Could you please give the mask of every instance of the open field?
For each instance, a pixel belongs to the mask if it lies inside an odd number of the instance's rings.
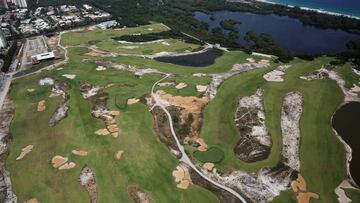
[[[169,94],[183,96],[201,96],[196,88],[197,84],[207,86],[211,81],[210,75],[199,77],[193,76],[194,72],[209,74],[227,72],[236,64],[246,63],[248,57],[259,59],[240,51],[224,52],[223,56],[217,58],[214,64],[207,67],[195,68],[163,63],[154,60],[135,57],[93,57],[84,55],[90,51],[87,47],[92,44],[112,52],[138,54],[144,54],[145,49],[151,49],[153,53],[164,51],[184,52],[186,48],[196,49],[198,45],[191,45],[172,39],[165,39],[171,45],[157,44],[146,48],[118,50],[111,38],[120,35],[166,31],[168,28],[160,23],[146,26],[116,30],[99,30],[64,33],[61,44],[68,47],[69,63],[63,66],[61,70],[46,71],[13,81],[9,96],[16,104],[15,118],[11,125],[13,140],[6,166],[10,173],[14,191],[21,202],[34,197],[41,202],[89,202],[88,194],[78,181],[81,169],[86,165],[94,171],[98,194],[98,202],[132,202],[128,193],[128,187],[137,186],[147,193],[156,202],[220,202],[215,194],[194,184],[185,190],[177,187],[171,172],[180,164],[178,160],[159,139],[153,129],[153,118],[147,107],[141,102],[129,105],[125,104],[129,98],[139,98],[151,92],[151,86],[163,76],[159,74],[146,74],[138,78],[131,72],[109,68],[99,71],[97,65],[83,59],[115,62],[120,64],[135,65],[141,68],[152,68],[163,72],[174,73],[162,82],[175,84],[161,87],[157,86],[155,90],[163,90]],[[337,202],[334,190],[346,176],[344,147],[335,136],[331,128],[330,118],[344,99],[341,90],[333,80],[322,80],[306,81],[298,78],[320,68],[332,59],[327,57],[321,57],[313,61],[293,60],[290,68],[286,70],[283,83],[268,82],[263,79],[263,75],[275,69],[279,65],[270,60],[270,66],[240,74],[227,79],[220,87],[215,98],[205,107],[201,135],[210,150],[200,155],[194,146],[184,146],[189,155],[199,154],[192,156],[197,164],[196,157],[204,162],[216,162],[215,167],[221,172],[230,172],[236,169],[254,173],[263,167],[275,167],[281,159],[282,141],[280,122],[282,103],[286,93],[299,90],[304,96],[303,111],[300,123],[301,139],[300,154],[301,168],[300,172],[306,180],[309,190],[320,195],[320,200],[315,202]],[[267,159],[251,163],[240,161],[235,155],[233,150],[241,135],[235,125],[234,115],[240,97],[253,95],[259,87],[264,90],[263,98],[266,117],[266,125],[272,139],[271,153]],[[102,120],[92,117],[91,113],[92,103],[83,98],[79,87],[82,82],[100,86],[113,85],[105,90],[109,97],[105,105],[111,110],[119,110],[121,115],[114,117],[121,133],[117,138],[95,135],[95,131],[106,127]],[[55,127],[49,127],[48,122],[51,116],[62,100],[58,97],[50,98],[51,86],[38,86],[38,80],[44,77],[51,77],[67,83],[70,87],[68,104],[70,108],[68,116]],[[73,169],[61,171],[52,167],[51,160],[56,155],[66,156],[77,165]],[[360,79],[353,75],[349,65],[336,69],[345,79],[348,87]],[[296,194],[289,190],[281,193],[273,202],[296,202]],[[15,161],[22,148],[30,144],[34,146],[33,150],[21,160]],[[88,156],[77,156],[71,153],[75,149],[88,150]],[[45,100],[46,110],[38,113],[36,108],[40,100]],[[347,191],[354,200],[358,200],[359,192]],[[114,154],[120,150],[124,151],[120,159],[114,158]],[[174,86],[184,82],[186,87],[178,89]],[[75,79],[67,79],[64,74],[76,75]],[[27,90],[34,89],[33,93]]]

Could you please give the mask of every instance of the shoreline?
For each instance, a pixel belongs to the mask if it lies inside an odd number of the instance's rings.
[[[330,15],[342,17],[352,18],[353,19],[360,20],[360,17],[358,16],[351,15],[347,14],[338,13],[338,12],[329,11],[318,9],[306,7],[300,6],[302,7],[298,7],[302,10],[318,12],[318,13]],[[286,6],[290,8],[292,8],[296,7],[295,5],[285,4],[273,2],[270,0],[256,0],[254,1],[265,3],[276,5],[279,5]]]

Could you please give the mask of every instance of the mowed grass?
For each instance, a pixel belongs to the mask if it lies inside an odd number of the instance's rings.
[[[100,42],[95,44],[100,48],[109,51],[122,54],[139,54],[150,55],[155,54],[161,52],[165,52],[182,53],[187,51],[190,52],[199,48],[200,46],[196,44],[192,44],[176,39],[168,39],[151,43],[121,43],[111,38]]]
[[[42,202],[90,202],[85,189],[81,187],[78,181],[81,168],[87,165],[94,171],[98,190],[98,202],[131,202],[127,190],[128,186],[136,185],[148,192],[155,202],[219,202],[213,193],[195,185],[191,185],[187,190],[178,189],[171,172],[178,166],[178,161],[157,138],[152,129],[153,124],[151,115],[146,106],[140,103],[129,106],[116,118],[122,133],[117,139],[95,135],[95,131],[104,127],[104,122],[91,116],[90,112],[91,104],[82,98],[79,88],[81,81],[99,85],[113,83],[114,87],[105,90],[109,93],[108,107],[116,110],[115,95],[131,95],[138,97],[150,92],[151,85],[162,77],[158,75],[146,75],[141,79],[135,77],[132,73],[110,69],[100,73],[95,70],[96,66],[82,61],[82,55],[88,49],[80,48],[69,49],[70,63],[64,66],[62,70],[55,70],[24,78],[14,81],[10,95],[11,99],[16,103],[16,115],[11,127],[13,141],[6,166],[10,172],[14,190],[21,202],[33,197]],[[71,108],[68,117],[54,128],[48,126],[49,119],[59,103],[61,98],[48,98],[52,87],[41,87],[37,85],[38,80],[45,76],[50,76],[67,82],[71,87],[69,104]],[[51,158],[56,155],[68,156],[69,160],[76,163],[76,168],[65,171],[60,171],[51,167]],[[32,143],[35,149],[22,160],[15,161],[22,148]],[[85,149],[89,151],[89,155],[85,157],[79,157],[71,154],[72,149]],[[43,112],[36,112],[37,101],[46,100],[47,109]],[[115,160],[114,155],[117,150],[125,150],[121,160]],[[76,74],[76,80],[65,79],[62,74]],[[35,88],[35,93],[27,93],[27,88]]]
[[[163,24],[159,23],[153,23],[153,24],[137,27],[121,29],[113,29],[103,30],[97,29],[90,31],[84,31],[72,32],[64,33],[62,36],[61,40],[61,44],[64,46],[73,46],[89,44],[95,44],[105,40],[111,39],[113,37],[122,36],[120,35],[141,34],[145,34],[157,32],[161,32],[169,30],[168,27]]]
[[[250,172],[254,172],[265,166],[274,166],[279,162],[282,148],[282,143],[280,123],[280,114],[283,99],[288,92],[295,91],[300,91],[304,97],[303,112],[300,124],[301,134],[301,144],[300,148],[301,172],[308,184],[308,190],[319,194],[322,202],[336,202],[335,194],[333,191],[345,177],[345,171],[344,148],[335,136],[331,128],[330,120],[333,113],[343,100],[343,96],[340,89],[334,81],[326,80],[306,81],[299,79],[299,76],[307,74],[321,67],[321,65],[329,62],[328,58],[323,57],[311,62],[296,60],[292,62],[292,67],[287,70],[284,83],[269,83],[262,79],[262,75],[270,70],[257,70],[234,77],[226,81],[220,88],[217,96],[208,106],[205,110],[205,118],[202,130],[202,135],[208,145],[218,147],[224,150],[225,154],[225,159],[216,167],[224,172],[239,169]],[[265,89],[264,102],[266,114],[266,125],[272,137],[273,144],[270,156],[266,160],[253,163],[246,163],[237,159],[234,154],[233,149],[240,136],[233,120],[233,115],[240,97],[247,96],[254,94],[257,88]],[[284,193],[285,196],[290,193]]]
[[[216,147],[212,147],[210,148],[205,152],[199,151],[195,151],[193,152],[193,156],[198,160],[204,163],[209,162],[214,163],[218,163],[222,161],[224,157],[224,151]]]

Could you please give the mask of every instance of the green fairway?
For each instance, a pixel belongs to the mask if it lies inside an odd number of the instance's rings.
[[[210,85],[213,74],[227,72],[236,64],[247,63],[247,58],[262,59],[239,51],[226,52],[211,65],[206,67],[189,67],[164,63],[149,59],[131,56],[105,57],[92,57],[84,54],[90,51],[87,47],[95,45],[104,50],[127,54],[152,54],[164,51],[169,52],[183,52],[198,49],[199,45],[191,44],[175,39],[165,39],[159,42],[147,44],[134,43],[128,44],[115,41],[112,37],[124,35],[165,31],[169,29],[163,23],[116,30],[98,30],[63,33],[61,44],[67,46],[69,62],[60,69],[45,71],[15,80],[12,85],[9,95],[16,105],[15,117],[11,125],[13,140],[5,166],[10,173],[14,191],[21,203],[35,196],[40,202],[89,202],[88,194],[78,181],[81,169],[86,165],[94,171],[98,194],[98,202],[131,202],[127,187],[137,186],[149,194],[154,202],[165,203],[220,202],[215,193],[193,184],[187,189],[179,189],[172,174],[179,161],[158,138],[153,129],[153,119],[148,107],[143,102],[127,105],[128,98],[143,98],[151,92],[152,85],[164,76],[159,74],[146,74],[138,78],[133,72],[108,68],[100,72],[93,60],[116,62],[120,64],[135,65],[141,68],[153,68],[163,72],[172,74],[162,82],[168,82],[172,85],[162,87],[158,86],[154,90],[163,90],[171,95],[190,96],[204,96],[196,90],[196,85]],[[300,151],[301,173],[307,183],[308,191],[314,192],[320,195],[320,202],[328,203],[337,202],[334,190],[346,177],[345,154],[344,147],[335,136],[330,121],[332,115],[343,101],[343,94],[334,80],[319,80],[307,81],[299,78],[320,68],[333,59],[325,56],[311,61],[293,60],[284,77],[285,81],[281,83],[268,82],[263,79],[263,75],[275,69],[279,65],[271,58],[269,67],[250,71],[229,78],[220,85],[216,97],[207,104],[203,113],[204,118],[200,134],[209,148],[207,152],[198,152],[196,147],[188,145],[184,147],[191,158],[199,165],[208,162],[216,163],[215,167],[222,175],[237,170],[256,173],[260,168],[277,166],[281,158],[282,139],[280,122],[282,103],[286,94],[292,91],[300,91],[304,97],[303,112],[300,123],[301,139]],[[242,162],[234,155],[234,148],[241,136],[235,125],[234,114],[241,97],[253,95],[259,87],[264,90],[263,100],[266,118],[266,126],[272,139],[271,152],[267,159],[251,163]],[[81,96],[80,86],[83,82],[104,87],[111,83],[112,87],[105,89],[109,96],[107,107],[111,110],[119,110],[121,114],[115,118],[122,134],[117,138],[96,135],[95,131],[106,127],[103,120],[92,117],[91,112],[92,104]],[[48,121],[61,101],[61,97],[49,98],[52,86],[38,86],[38,80],[44,77],[51,77],[67,83],[71,87],[69,103],[70,109],[68,116],[55,127],[49,127]],[[344,79],[348,88],[360,82],[360,78],[351,69],[349,63],[335,69]],[[61,171],[52,167],[51,160],[54,155],[66,156],[77,165],[73,169]],[[296,202],[296,194],[288,190],[282,192],[273,202],[286,203]],[[15,160],[25,146],[33,144],[34,148],[23,160]],[[87,156],[81,157],[70,153],[75,149],[84,149],[90,152]],[[45,100],[46,111],[37,113],[37,105],[40,100]],[[356,201],[359,195],[359,191],[345,190]],[[125,151],[120,160],[113,158],[117,150]],[[63,74],[73,74],[77,77],[73,80],[65,78]],[[185,83],[187,87],[180,89],[174,87],[180,83]],[[193,73],[206,73],[205,77],[195,77]],[[35,89],[30,93],[27,89]]]

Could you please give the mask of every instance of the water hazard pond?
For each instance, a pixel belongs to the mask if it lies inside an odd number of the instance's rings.
[[[322,29],[311,26],[307,26],[297,19],[288,17],[271,14],[272,15],[261,15],[252,13],[244,12],[219,11],[208,14],[201,12],[194,12],[194,18],[198,20],[209,24],[209,31],[219,26],[221,21],[232,19],[242,22],[240,24],[236,24],[235,27],[240,31],[240,35],[237,41],[241,44],[246,44],[244,37],[248,31],[253,31],[257,34],[265,33],[271,35],[278,45],[284,49],[296,52],[319,53],[331,53],[343,51],[346,47],[345,44],[351,40],[360,39],[360,35],[353,34],[337,29]],[[210,20],[213,14],[217,18],[214,20]],[[229,32],[223,29],[222,29],[225,34]]]
[[[360,185],[360,124],[359,120],[360,116],[360,102],[352,102],[347,104],[346,104],[336,111],[333,117],[332,124],[334,128],[337,132],[343,139],[352,149],[352,160],[350,166],[350,171],[353,178],[356,183]]]
[[[189,54],[174,56],[169,56],[159,57],[153,58],[157,61],[179,65],[193,67],[202,67],[211,65],[215,62],[216,58],[220,57],[223,53],[222,51],[213,49],[209,49],[205,51],[200,53]]]

